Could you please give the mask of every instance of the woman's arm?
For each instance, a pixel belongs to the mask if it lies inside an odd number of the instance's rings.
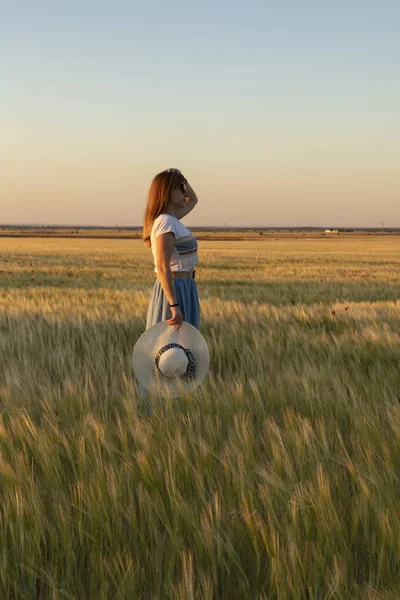
[[[157,276],[160,282],[165,295],[170,305],[171,304],[176,304],[177,300],[176,291],[174,281],[170,267],[158,268],[158,272]]]
[[[156,239],[156,261],[158,274],[157,275],[169,304],[175,304],[177,300],[174,282],[171,274],[170,263],[175,241],[175,235],[171,232],[168,232],[160,235]]]
[[[185,216],[190,212],[191,212],[197,203],[198,199],[196,194],[190,185],[186,180],[186,184],[187,194],[186,203],[184,206],[174,210],[176,216],[179,220]]]

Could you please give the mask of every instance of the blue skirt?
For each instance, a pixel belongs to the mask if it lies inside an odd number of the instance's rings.
[[[173,278],[177,301],[183,314],[183,320],[188,322],[200,330],[200,306],[197,288],[194,278]],[[146,330],[155,324],[161,321],[172,319],[172,312],[169,306],[169,302],[165,294],[159,279],[157,278],[154,284],[151,294],[147,313],[146,326]],[[139,383],[138,389],[139,393],[139,398],[144,398],[148,391]],[[151,413],[150,406],[147,404],[147,411],[150,417]]]
[[[196,284],[194,278],[173,278],[176,293],[177,301],[183,314],[183,320],[188,322],[200,330],[200,306]],[[169,306],[169,302],[165,294],[159,279],[157,278],[152,290],[147,314],[146,329],[159,322],[164,320],[168,320],[172,318],[172,312]]]

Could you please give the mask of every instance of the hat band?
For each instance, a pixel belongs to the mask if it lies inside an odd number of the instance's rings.
[[[193,353],[189,350],[185,348],[181,345],[176,343],[169,343],[161,348],[157,354],[155,358],[155,363],[157,368],[164,377],[164,375],[159,368],[159,361],[162,354],[168,350],[172,348],[179,348],[183,349],[188,359],[188,365],[185,373],[180,377],[185,380],[190,380],[195,377],[195,358]]]

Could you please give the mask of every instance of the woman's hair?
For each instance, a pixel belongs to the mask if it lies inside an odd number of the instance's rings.
[[[152,226],[155,220],[166,208],[171,197],[171,193],[174,189],[179,187],[182,183],[186,183],[186,178],[181,174],[173,172],[161,172],[155,176],[150,186],[147,199],[147,203],[144,216],[143,231],[142,239],[146,247],[151,247],[151,240],[150,238]]]

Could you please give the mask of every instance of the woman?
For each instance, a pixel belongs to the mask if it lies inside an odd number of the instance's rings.
[[[152,249],[155,267],[154,271],[157,275],[151,295],[147,315],[146,329],[160,321],[167,320],[168,324],[180,328],[184,319],[200,329],[200,307],[195,279],[195,266],[198,262],[198,246],[196,238],[179,220],[192,211],[198,200],[195,193],[179,169],[169,169],[155,176],[150,187],[144,219],[143,236],[144,244]]]
[[[147,247],[151,247],[155,266],[154,271],[157,275],[151,294],[147,314],[146,329],[158,322],[167,320],[168,325],[172,325],[178,330],[184,320],[200,329],[200,307],[195,277],[195,266],[198,262],[198,246],[196,238],[179,220],[192,211],[198,201],[196,194],[180,171],[171,168],[156,175],[151,183],[144,217],[143,242]],[[139,384],[141,396],[146,390]]]

